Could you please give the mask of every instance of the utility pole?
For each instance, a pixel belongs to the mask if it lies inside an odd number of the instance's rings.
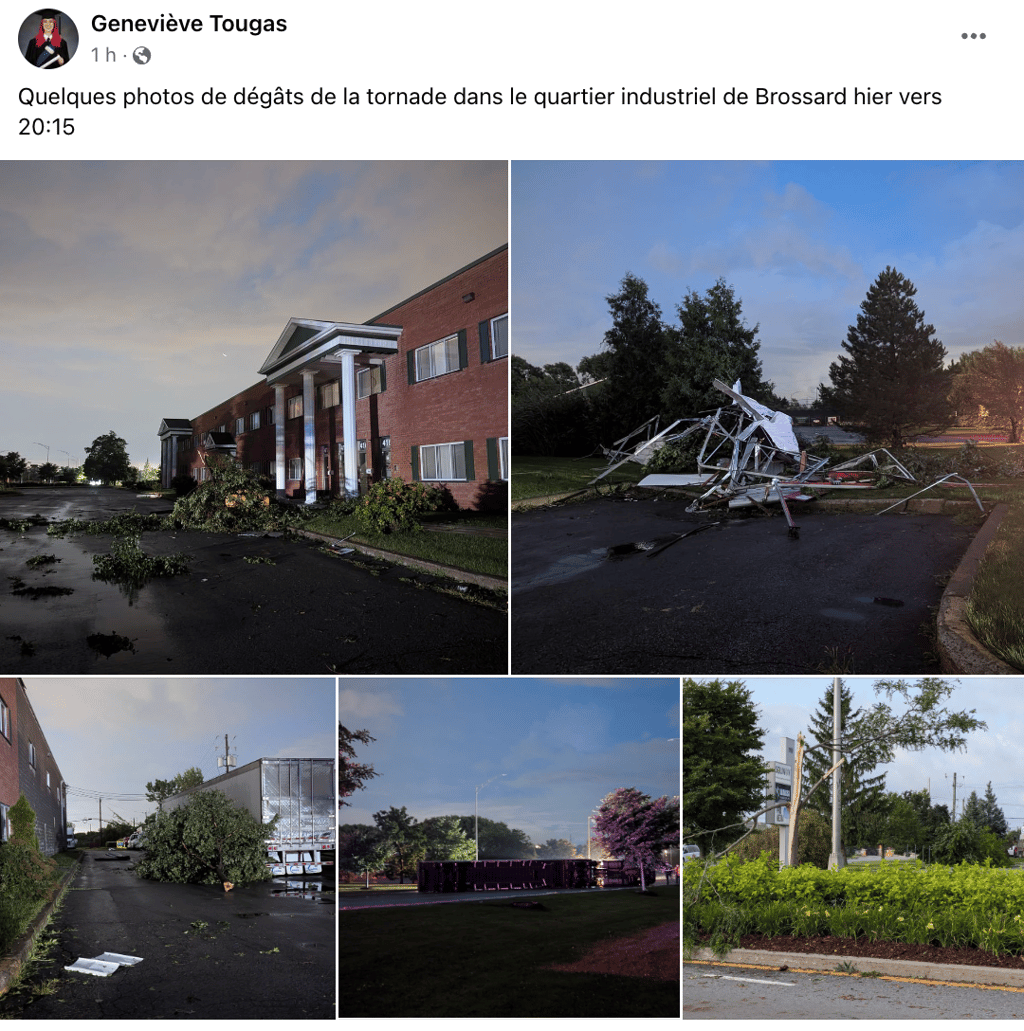
[[[218,756],[217,764],[219,768],[224,767],[226,773],[230,772],[231,768],[235,766],[237,762],[237,756],[231,755],[229,747],[228,734],[224,734],[224,757]]]
[[[832,848],[829,860],[829,869],[840,869],[846,864],[841,845],[841,717],[840,678],[835,675],[833,687],[833,740],[832,757],[834,768],[832,776]]]
[[[102,797],[99,800],[99,836],[102,841]]]

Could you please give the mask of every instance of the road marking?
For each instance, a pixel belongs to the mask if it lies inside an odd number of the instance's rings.
[[[759,979],[730,976],[731,975],[704,974],[701,976],[720,979],[724,979],[771,985],[788,986],[795,986],[795,983],[774,981]]]

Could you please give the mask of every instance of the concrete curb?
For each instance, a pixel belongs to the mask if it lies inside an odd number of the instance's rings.
[[[775,970],[785,964],[793,972],[812,972],[847,973],[836,969],[842,963],[849,962],[861,973],[877,972],[884,975],[934,981],[1018,987],[1024,987],[1024,969],[1017,970],[1007,968],[968,966],[852,956],[830,956],[762,950],[732,949],[725,958],[718,957],[709,949],[698,949],[691,956],[692,961],[729,967],[739,965],[763,966]]]
[[[52,899],[46,904],[30,925],[26,932],[14,945],[10,954],[0,958],[0,995],[5,994],[11,983],[17,979],[40,933],[48,924],[53,912],[68,886],[81,869],[81,859],[63,875],[56,888]]]
[[[295,529],[294,532],[309,539],[340,546],[351,547],[362,554],[429,573],[463,582],[472,583],[483,588],[498,591],[508,591],[508,582],[498,578],[466,571],[438,563],[409,557],[347,540],[343,542],[337,538],[304,529]]]
[[[973,634],[966,619],[966,605],[971,593],[975,577],[986,552],[1010,507],[1007,503],[998,503],[972,542],[943,592],[937,617],[937,642],[941,668],[944,673],[952,673],[1020,676],[1020,672],[990,653]]]

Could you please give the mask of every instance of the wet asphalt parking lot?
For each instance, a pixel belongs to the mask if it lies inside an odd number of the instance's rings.
[[[810,505],[794,513],[800,535],[791,538],[783,515],[744,517],[685,513],[686,501],[665,497],[635,501],[600,499],[512,515],[512,672],[521,673],[811,674],[824,671],[890,675],[936,673],[933,637],[936,611],[946,582],[979,528],[946,516],[895,513],[882,516],[830,512]],[[704,528],[654,556],[628,548],[616,557],[611,548]]]
[[[109,551],[111,536],[82,535],[61,540],[46,536],[46,525],[34,525],[24,532],[0,528],[0,667],[23,674],[144,674],[505,673],[507,669],[507,613],[437,590],[437,579],[388,562],[332,555],[319,543],[302,538],[162,531],[144,533],[141,547],[147,555],[185,554],[191,559],[189,575],[152,579],[136,593],[93,578],[92,555]],[[170,512],[170,502],[106,488],[67,489],[29,489],[20,496],[0,497],[0,518],[103,519],[119,511]],[[31,569],[25,562],[37,555],[52,555],[60,561]],[[19,586],[42,589],[36,595],[13,592]]]
[[[88,852],[49,929],[55,937],[24,990],[2,1001],[0,1016],[27,1019],[332,1019],[335,1012],[336,956],[334,891],[307,898],[276,894],[277,884],[272,880],[224,892],[220,886],[170,884],[138,879],[131,866],[138,853],[123,861],[106,861],[104,852]],[[120,967],[107,978],[63,969],[79,958],[94,958],[106,951],[141,958],[141,963]],[[32,987],[47,986],[43,994],[34,993]]]

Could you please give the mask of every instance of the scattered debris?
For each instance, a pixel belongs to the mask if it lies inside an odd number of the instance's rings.
[[[113,633],[106,635],[97,633],[88,635],[86,641],[89,647],[108,658],[117,652],[124,651],[135,652],[134,644],[130,639]]]
[[[803,450],[795,435],[791,418],[742,394],[739,380],[731,388],[716,379],[713,385],[732,402],[701,419],[676,420],[660,432],[655,418],[604,450],[611,464],[590,482],[594,484],[625,461],[645,461],[661,443],[677,442],[698,431],[706,431],[697,459],[698,472],[682,474],[653,473],[640,480],[639,487],[694,487],[704,490],[686,510],[695,513],[723,503],[731,509],[780,503],[787,520],[790,538],[799,538],[799,528],[793,520],[786,502],[814,500],[816,491],[842,489],[873,489],[882,478],[917,483],[915,476],[883,447],[829,467],[829,459],[814,456]],[[950,474],[920,490],[914,497],[952,478],[967,483],[981,511],[985,510],[969,482],[955,474]],[[679,433],[671,432],[685,420],[691,424]],[[889,507],[894,508],[910,498]]]
[[[65,970],[80,972],[103,977],[109,976],[121,966],[132,966],[143,961],[141,957],[137,957],[114,953],[105,952],[94,958],[79,958],[73,964],[65,966]]]

